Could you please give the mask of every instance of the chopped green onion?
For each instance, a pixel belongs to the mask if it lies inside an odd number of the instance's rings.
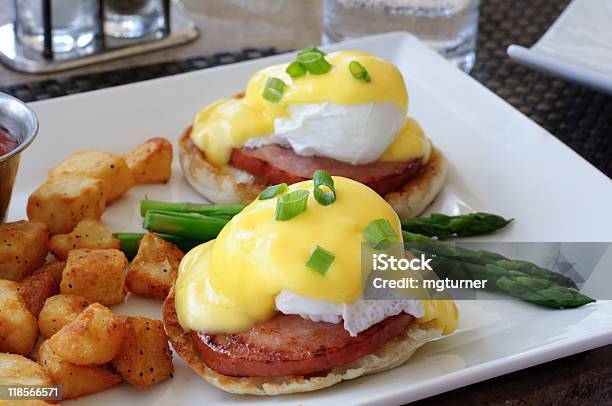
[[[258,198],[260,200],[265,200],[270,199],[277,196],[278,195],[283,193],[286,192],[288,187],[286,183],[282,183],[280,184],[274,185],[267,188],[262,192],[261,193]]]
[[[359,62],[354,60],[350,62],[349,67],[350,73],[357,79],[365,81],[367,83],[371,82],[371,79],[366,69]]]
[[[264,88],[263,94],[263,98],[271,102],[279,102],[282,98],[284,92],[285,84],[282,80],[275,77],[268,78]]]
[[[299,62],[295,61],[291,63],[290,63],[286,69],[286,73],[293,78],[296,78],[305,75],[307,71],[306,68]]]
[[[335,258],[335,254],[317,245],[306,263],[306,267],[307,267],[321,274],[321,275],[325,275]]]
[[[399,242],[400,240],[397,234],[387,219],[382,218],[371,221],[362,233],[367,242],[371,244],[376,249],[386,249],[390,244]]]
[[[298,54],[297,61],[307,69],[310,73],[318,75],[327,73],[331,69],[331,65],[324,57],[321,52],[310,51],[308,52],[302,52]]]
[[[335,189],[334,182],[331,176],[326,172],[322,170],[316,170],[313,175],[314,197],[317,202],[323,206],[327,206],[335,202],[336,198],[336,194]]]
[[[279,221],[284,221],[292,219],[306,210],[309,193],[307,190],[296,190],[289,193],[284,194],[278,197],[275,214],[275,219]]]
[[[302,49],[299,53],[298,51],[298,56],[301,54],[312,52],[321,54],[321,56],[325,56],[328,55],[324,52],[315,47],[309,47]]]

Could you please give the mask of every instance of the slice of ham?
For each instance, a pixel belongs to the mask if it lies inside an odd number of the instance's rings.
[[[297,155],[292,149],[281,147],[277,145],[271,145],[258,148],[241,148],[232,150],[230,165],[245,171],[271,184],[286,183],[290,184],[310,179],[315,170],[322,169],[332,175],[346,177],[367,185],[381,195],[398,189],[418,174],[421,162],[419,158],[406,161],[384,162],[377,162],[361,165],[355,165],[323,157]]]
[[[355,337],[351,337],[341,324],[336,324],[306,320],[296,315],[287,315],[279,314],[271,319],[254,326],[245,332],[234,334],[213,334],[190,332],[203,361],[211,368],[225,375],[251,377],[292,376],[306,375],[325,372],[334,367],[352,362],[376,351],[391,339],[405,332],[414,320],[413,316],[403,313],[388,318],[372,326]]]

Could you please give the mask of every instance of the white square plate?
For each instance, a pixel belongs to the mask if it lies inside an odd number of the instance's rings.
[[[508,55],[518,62],[534,69],[546,72],[565,79],[580,83],[598,90],[612,94],[612,0],[573,0],[561,15],[543,36],[530,49],[515,44],[508,47]]]
[[[451,167],[448,184],[431,209],[448,213],[477,210],[494,212],[517,219],[513,225],[489,239],[512,241],[612,241],[612,182],[552,136],[474,80],[460,71],[408,34],[390,33],[330,46],[326,50],[355,49],[371,52],[396,64],[404,74],[410,95],[410,114],[418,118],[429,135],[447,156]],[[201,381],[179,358],[175,358],[176,373],[173,380],[141,392],[126,384],[102,393],[82,398],[79,404],[116,404],[171,405],[271,402],[286,404],[384,404],[405,403],[612,342],[612,301],[602,301],[574,310],[555,311],[500,297],[496,300],[459,303],[461,314],[460,331],[422,347],[408,364],[391,371],[354,380],[312,393],[272,398],[241,397],[225,393]],[[291,59],[292,54],[273,57],[35,103],[31,105],[40,118],[41,130],[36,142],[24,154],[9,214],[11,220],[24,219],[27,197],[45,178],[48,170],[63,158],[80,149],[93,148],[121,153],[150,137],[161,136],[175,140],[200,108],[218,98],[230,96],[243,90],[249,76],[259,68]],[[102,221],[113,231],[136,231],[141,228],[137,202],[144,197],[178,201],[201,201],[200,197],[185,183],[176,164],[170,185],[137,186],[107,210]],[[130,297],[125,304],[114,308],[116,312],[160,317],[159,302]]]

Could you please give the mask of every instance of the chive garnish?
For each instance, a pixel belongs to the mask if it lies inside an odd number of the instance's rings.
[[[283,193],[286,192],[288,187],[286,183],[283,183],[271,186],[270,186],[263,191],[261,193],[258,198],[258,200],[265,200],[270,199],[277,196],[278,195]]]
[[[290,63],[286,69],[286,73],[293,78],[296,78],[305,75],[307,71],[306,68],[299,62],[295,61],[291,63]]]
[[[301,64],[308,72],[318,75],[327,73],[331,69],[331,65],[325,58],[325,54],[317,49],[315,48],[308,48],[298,53],[297,58],[297,62]]]
[[[279,221],[284,221],[292,219],[306,210],[309,193],[307,190],[296,190],[289,193],[283,194],[278,197],[275,214],[275,219]]]
[[[336,193],[333,179],[328,173],[322,170],[316,170],[313,175],[313,182],[314,192],[313,194],[316,201],[323,206],[327,206],[335,202],[336,198]]]
[[[371,79],[366,69],[359,62],[354,60],[350,62],[349,67],[350,73],[357,79],[362,80],[367,83],[371,82]]]
[[[376,249],[386,249],[390,244],[399,242],[399,237],[387,219],[381,218],[371,221],[362,233],[366,241],[372,245]]]
[[[315,47],[307,47],[298,52],[298,57],[300,54],[312,52],[317,53],[318,53],[322,56],[326,56],[327,54],[324,52]]]
[[[275,77],[268,78],[264,88],[263,94],[262,96],[267,100],[271,102],[279,102],[282,98],[284,92],[285,84],[282,80]]]
[[[306,263],[306,267],[307,267],[321,274],[321,275],[325,275],[335,258],[335,254],[317,245],[310,256]]]

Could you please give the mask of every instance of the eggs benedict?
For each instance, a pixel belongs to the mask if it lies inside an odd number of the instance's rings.
[[[177,280],[164,304],[163,317],[168,336],[176,352],[205,380],[226,391],[245,394],[270,395],[309,391],[330,386],[341,381],[399,366],[406,361],[419,346],[441,335],[453,332],[458,324],[457,308],[452,300],[422,300],[404,296],[395,300],[365,300],[362,294],[361,243],[387,238],[401,243],[401,230],[398,215],[382,197],[364,184],[342,177],[332,177],[318,170],[312,180],[271,186],[226,225],[216,239],[194,248],[181,261]]]
[[[186,179],[203,196],[217,204],[248,203],[269,185],[279,183],[291,184],[310,179],[315,169],[322,169],[335,176],[347,177],[367,185],[385,198],[402,218],[415,217],[429,205],[443,186],[448,167],[441,152],[434,147],[417,121],[408,115],[409,98],[401,72],[393,64],[365,52],[345,51],[326,54],[315,48],[308,48],[298,53],[295,61],[262,69],[251,76],[244,93],[233,98],[220,100],[204,108],[196,114],[192,124],[182,135],[179,142],[179,156]]]

